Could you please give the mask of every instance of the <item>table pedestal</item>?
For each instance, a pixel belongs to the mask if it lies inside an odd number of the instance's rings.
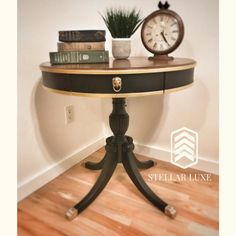
[[[132,181],[143,195],[156,207],[170,217],[174,218],[176,214],[175,208],[169,205],[157,196],[148,186],[143,179],[138,170],[139,169],[146,169],[152,167],[155,163],[151,160],[143,162],[139,161],[135,156],[133,152],[134,148],[133,139],[130,137],[125,135],[129,125],[129,116],[125,109],[125,98],[113,98],[113,110],[109,117],[110,127],[114,135],[106,139],[106,147],[105,145],[106,152],[105,157],[101,161],[97,163],[91,162],[86,162],[85,167],[93,170],[97,170],[101,169],[101,173],[96,182],[92,188],[86,196],[78,203],[74,207],[69,209],[66,213],[66,218],[70,220],[74,219],[76,216],[92,203],[101,192],[104,188],[110,179],[112,175],[115,170],[117,163],[122,163],[127,173]]]

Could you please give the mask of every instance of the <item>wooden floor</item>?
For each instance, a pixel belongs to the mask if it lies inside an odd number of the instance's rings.
[[[89,190],[93,185],[100,172],[85,169],[81,162],[61,175],[22,201],[18,205],[18,236],[60,236],[64,235],[71,236],[117,236],[121,235],[128,236],[212,236],[218,235],[218,176],[211,175],[211,182],[193,182],[189,181],[185,182],[175,181],[148,181],[148,174],[154,174],[161,173],[165,174],[198,173],[204,173],[190,169],[184,170],[162,161],[158,161],[157,165],[147,170],[142,170],[141,174],[153,191],[170,204],[176,207],[178,214],[174,220],[170,219],[148,202],[138,191],[132,183],[124,170],[122,165],[119,164],[112,178],[104,190],[96,200],[75,219],[70,222],[65,219],[64,215],[67,209],[71,207],[81,199]],[[102,158],[104,154],[104,149],[100,149],[85,160],[98,160]],[[140,160],[145,158],[141,156],[138,156]]]

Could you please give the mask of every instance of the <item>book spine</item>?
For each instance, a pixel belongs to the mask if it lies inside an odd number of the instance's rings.
[[[75,42],[73,43],[59,43],[57,44],[58,48],[58,51],[98,51],[105,50],[105,43],[103,42],[81,42],[79,43]]]
[[[105,30],[84,30],[80,31],[59,31],[59,41],[66,42],[102,42],[106,41],[105,36]]]
[[[50,57],[50,61],[52,65],[61,64],[74,64],[79,63],[77,64],[90,63],[108,63],[109,61],[109,55],[108,51],[87,51],[85,52],[51,52],[49,53]]]

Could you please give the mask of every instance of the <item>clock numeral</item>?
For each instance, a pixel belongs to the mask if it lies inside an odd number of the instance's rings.
[[[172,27],[173,26],[177,24],[177,22],[173,22],[170,26]]]
[[[147,36],[151,35],[151,33],[146,33],[146,37]]]
[[[164,18],[164,16],[162,14],[160,17],[160,21],[162,22]]]
[[[178,33],[180,31],[178,30],[173,30],[172,33]]]
[[[147,25],[147,29],[148,28],[152,29],[154,27]]]
[[[157,22],[155,18],[153,18],[153,21],[156,25],[157,23]]]
[[[157,47],[157,43],[154,43],[153,48],[156,48]]]
[[[164,49],[162,44],[160,44],[160,50],[163,50]]]
[[[176,41],[176,38],[172,37],[171,36],[171,40]]]
[[[148,43],[150,43],[154,40],[152,38],[148,40]]]

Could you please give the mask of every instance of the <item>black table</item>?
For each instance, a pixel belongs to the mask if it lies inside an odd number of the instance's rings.
[[[104,158],[98,163],[86,162],[85,167],[93,170],[97,170],[101,169],[101,173],[93,187],[85,197],[77,204],[66,212],[67,219],[71,220],[91,204],[104,188],[110,179],[116,167],[117,163],[122,163],[127,173],[140,192],[155,206],[171,218],[175,218],[176,212],[174,207],[169,205],[155,194],[147,185],[137,169],[146,169],[151,167],[155,164],[151,159],[144,162],[139,161],[135,156],[133,152],[134,148],[133,139],[125,134],[129,125],[129,116],[125,109],[125,99],[129,97],[156,95],[183,89],[193,85],[193,80],[195,61],[190,59],[180,58],[176,58],[170,61],[159,61],[149,60],[145,57],[134,57],[127,60],[116,60],[110,59],[110,64],[80,64],[58,65],[51,66],[50,63],[42,63],[40,67],[43,79],[42,81],[43,87],[52,92],[60,93],[70,95],[96,97],[112,97],[113,109],[109,117],[110,127],[114,135],[106,139],[105,154]]]

